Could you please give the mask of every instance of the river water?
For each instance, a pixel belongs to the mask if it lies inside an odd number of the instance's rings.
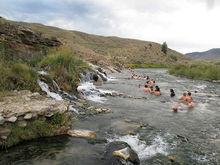
[[[114,91],[125,94],[122,96],[108,96],[99,100],[95,97],[89,97],[95,99],[91,104],[112,109],[112,113],[86,117],[73,123],[73,127],[79,129],[89,129],[97,132],[98,137],[103,138],[107,138],[109,142],[119,140],[127,142],[138,154],[142,165],[155,165],[172,164],[169,158],[172,156],[175,160],[176,164],[191,165],[197,164],[200,165],[219,165],[220,156],[220,84],[203,81],[191,80],[177,77],[169,75],[165,69],[138,69],[134,72],[144,75],[147,75],[156,80],[157,85],[161,87],[162,96],[154,96],[143,92],[143,85],[145,80],[136,80],[130,79],[130,73],[126,70],[121,73],[113,74],[114,79],[101,86],[102,90]],[[61,137],[45,138],[29,142],[26,142],[10,149],[6,152],[0,152],[0,164],[43,164],[47,165],[51,164],[98,165],[104,165],[103,154],[106,144],[104,143],[98,143],[94,144],[85,139],[66,137],[66,136]],[[171,108],[184,91],[191,91],[196,104],[194,109],[189,109],[183,105],[181,109],[178,113],[172,113]],[[170,99],[169,92],[170,88],[174,89],[176,93],[176,97]],[[140,83],[142,86],[139,88]]]

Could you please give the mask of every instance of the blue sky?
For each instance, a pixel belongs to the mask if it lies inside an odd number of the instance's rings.
[[[109,36],[115,36],[139,39],[161,43],[167,40],[168,46],[183,53],[195,51],[201,51],[216,47],[220,47],[220,36],[219,32],[220,26],[219,20],[220,16],[220,2],[217,0],[183,0],[179,1],[175,0],[0,0],[0,15],[9,19],[20,21],[44,23],[43,24],[60,27],[66,29],[76,30],[94,34]]]

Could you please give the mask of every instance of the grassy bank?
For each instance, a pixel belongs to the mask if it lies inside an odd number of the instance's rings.
[[[133,69],[138,68],[165,68],[169,67],[165,64],[159,64],[153,63],[155,64],[151,63],[149,64],[129,64],[125,66],[128,68],[129,68],[129,67]]]
[[[25,61],[21,59],[12,58],[8,57],[11,55],[8,52],[7,47],[4,43],[0,43],[0,59],[1,57],[0,66],[0,88],[1,96],[5,91],[18,90],[22,90],[39,91],[40,89],[37,83],[38,75],[37,71],[43,69],[48,70],[52,78],[61,86],[63,90],[70,91],[74,91],[76,88],[79,81],[80,72],[81,72],[88,67],[86,63],[76,57],[76,56],[70,49],[64,48],[60,48],[52,49],[48,50],[44,56],[37,56],[28,61]]]
[[[193,79],[206,80],[220,80],[220,66],[218,63],[214,63],[196,62],[186,65],[176,65],[169,68],[169,73],[173,75],[180,76],[182,76]]]
[[[4,143],[4,147],[10,147],[17,144],[22,141],[30,140],[41,137],[48,137],[60,134],[59,130],[60,131],[64,131],[68,129],[70,122],[70,115],[66,114],[67,113],[59,114],[61,113],[56,113],[50,118],[41,118],[33,120],[30,120],[25,127],[20,126],[17,122],[10,125],[9,126],[10,131],[11,129],[11,133],[7,140]]]
[[[39,64],[41,68],[48,68],[48,70],[53,79],[56,81],[61,88],[62,89],[66,91],[74,91],[76,88],[79,82],[80,78],[80,73],[84,70],[88,68],[88,65],[83,61],[79,59],[75,56],[73,54],[69,49],[62,48],[58,50],[53,50],[48,53],[48,54]]]

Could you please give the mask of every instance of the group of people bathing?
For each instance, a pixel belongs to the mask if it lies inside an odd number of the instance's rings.
[[[151,79],[148,79],[144,85],[144,92],[147,93],[153,94],[157,96],[160,96],[161,94],[159,86],[157,85],[156,84],[155,80]]]
[[[187,91],[189,92],[184,92],[182,96],[180,97],[178,102],[173,105],[172,110],[175,112],[179,111],[177,110],[180,109],[180,103],[182,103],[188,106],[188,108],[192,108],[196,105],[195,104],[193,100],[191,92]]]
[[[147,80],[145,84],[144,85],[144,92],[146,93],[153,94],[160,97],[161,93],[159,86],[157,85],[156,84],[155,80],[149,78],[149,76],[142,76],[135,74],[133,70],[131,69],[128,70],[132,73],[131,77],[132,79],[143,80]],[[194,105],[193,99],[191,93],[191,92],[187,91],[189,92],[184,92],[182,96],[180,97],[178,102],[173,105],[172,110],[175,112],[177,112],[180,107],[180,103],[182,103],[188,106],[188,108],[193,108],[195,104]],[[170,89],[170,97],[174,97],[176,95],[174,89]],[[139,85],[139,89],[141,87],[140,83]]]

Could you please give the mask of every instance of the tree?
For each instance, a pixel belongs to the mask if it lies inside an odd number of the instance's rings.
[[[161,51],[165,53],[166,55],[167,53],[167,51],[168,47],[166,42],[163,42],[162,46],[161,47]]]

